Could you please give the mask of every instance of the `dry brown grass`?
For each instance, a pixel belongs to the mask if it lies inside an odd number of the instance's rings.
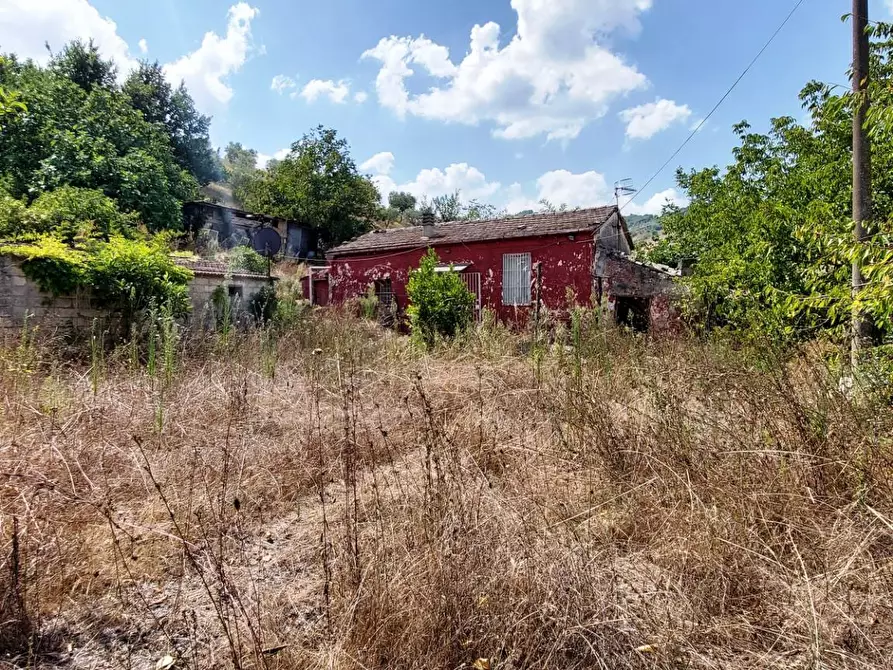
[[[0,667],[147,668],[164,658],[188,668],[461,668],[488,660],[492,668],[881,668],[890,667],[893,581],[893,413],[867,398],[849,402],[814,355],[777,359],[684,340],[647,342],[593,329],[577,341],[532,351],[525,338],[487,329],[459,344],[420,356],[405,339],[337,314],[310,317],[291,333],[212,336],[180,343],[170,377],[133,366],[126,349],[95,361],[66,362],[52,342],[24,346],[10,341],[0,355],[0,556]]]

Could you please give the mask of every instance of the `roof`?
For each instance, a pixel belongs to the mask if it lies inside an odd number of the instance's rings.
[[[199,200],[184,202],[184,208],[197,206],[224,210],[241,219],[246,219],[250,223],[260,226],[266,223],[274,223],[282,221],[291,224],[295,224],[306,228],[310,228],[310,226],[295,220],[247,211],[215,202]]]
[[[349,255],[374,254],[381,252],[419,248],[435,245],[464,244],[484,241],[593,232],[609,221],[618,211],[616,205],[597,208],[468,222],[453,222],[434,225],[434,237],[426,237],[424,226],[419,226],[373,231],[328,251],[326,255],[330,258]]]
[[[176,264],[191,270],[197,275],[220,277],[228,276],[234,278],[262,279],[266,280],[268,276],[264,273],[259,273],[242,270],[230,269],[227,263],[202,259],[196,259],[177,257],[172,258]]]

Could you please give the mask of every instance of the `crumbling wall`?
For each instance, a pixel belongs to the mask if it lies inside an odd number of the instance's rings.
[[[609,253],[606,257],[604,267],[603,289],[607,310],[612,311],[619,299],[628,298],[648,300],[648,311],[649,331],[653,333],[677,332],[682,326],[676,302],[679,296],[679,288],[671,274],[645,264],[634,261],[621,254]]]

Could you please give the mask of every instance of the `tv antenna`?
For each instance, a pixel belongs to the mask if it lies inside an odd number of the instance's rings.
[[[626,178],[615,182],[614,189],[615,198],[618,209],[620,208],[620,197],[626,195],[632,195],[637,193],[637,189],[633,187],[631,178]]]

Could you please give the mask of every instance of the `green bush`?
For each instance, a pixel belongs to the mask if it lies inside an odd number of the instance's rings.
[[[26,205],[21,201],[14,198],[4,191],[0,191],[0,238],[8,238],[17,236],[23,233],[31,231],[30,218]]]
[[[475,298],[456,271],[437,273],[436,268],[440,262],[436,253],[430,249],[422,259],[419,268],[411,272],[409,283],[407,288],[410,304],[408,311],[414,338],[426,346],[432,346],[438,336],[451,338],[469,326],[473,321]]]
[[[262,256],[251,248],[246,246],[240,246],[231,250],[228,255],[228,266],[231,271],[243,271],[266,274],[268,266],[268,261]]]
[[[80,245],[72,246],[55,237],[45,236],[31,243],[0,246],[0,254],[9,254],[23,259],[22,268],[25,274],[45,292],[54,295],[65,295],[88,289],[100,307],[123,310],[126,319],[154,303],[169,305],[175,314],[182,315],[189,311],[188,283],[194,275],[191,271],[175,264],[169,255],[165,237],[147,241],[133,240],[113,235],[108,241],[92,240]]]
[[[31,224],[37,232],[52,232],[64,240],[70,241],[78,237],[99,237],[107,239],[112,235],[124,233],[135,228],[135,218],[131,215],[125,215],[120,212],[115,202],[97,190],[65,186],[43,193],[34,201],[28,211],[31,215]]]
[[[273,319],[277,311],[278,300],[276,290],[273,286],[265,286],[251,297],[249,304],[249,310],[257,325],[265,325]]]

